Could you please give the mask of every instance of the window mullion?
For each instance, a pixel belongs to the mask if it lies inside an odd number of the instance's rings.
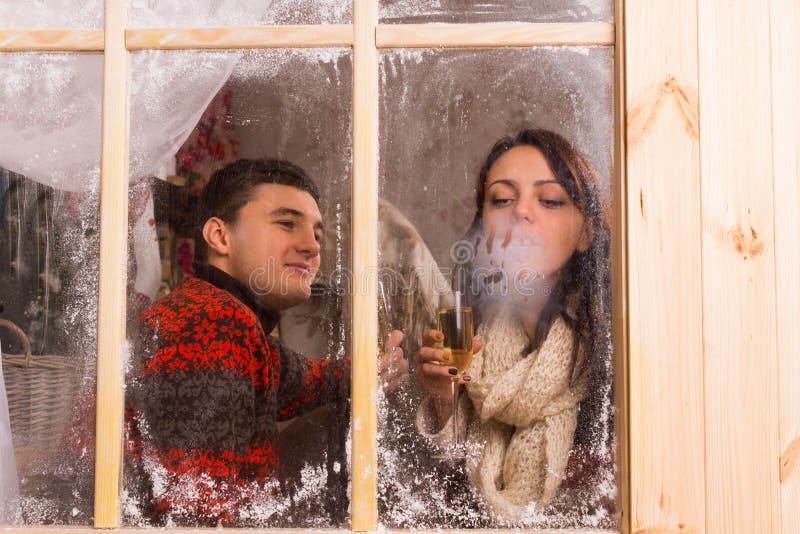
[[[121,473],[123,428],[123,377],[122,354],[125,338],[126,288],[127,279],[128,187],[128,53],[125,47],[125,23],[128,2],[117,0],[105,0],[105,43],[103,84],[101,184],[100,205],[100,268],[99,277],[96,450],[95,479],[95,528],[116,528],[120,522],[118,501]]]
[[[353,3],[354,37],[353,122],[353,177],[352,186],[353,272],[352,317],[353,363],[352,404],[352,529],[358,531],[374,530],[377,521],[376,506],[376,462],[377,458],[375,393],[377,380],[377,306],[378,128],[378,70],[375,34],[378,18],[378,0],[360,0]]]

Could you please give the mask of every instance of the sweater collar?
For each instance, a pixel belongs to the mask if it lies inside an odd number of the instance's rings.
[[[195,264],[195,276],[231,294],[254,312],[258,318],[263,328],[265,334],[269,335],[278,323],[279,317],[279,312],[260,303],[252,291],[236,279],[224,271],[211,265],[203,265]]]

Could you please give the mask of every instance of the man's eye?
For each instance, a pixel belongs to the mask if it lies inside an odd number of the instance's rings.
[[[321,242],[323,237],[321,234],[315,234],[315,238],[317,242]]]
[[[562,200],[552,199],[541,199],[540,202],[545,206],[550,208],[554,208],[562,206],[566,203]]]
[[[280,221],[277,221],[277,225],[278,224],[287,228],[294,228],[294,221],[284,220]]]

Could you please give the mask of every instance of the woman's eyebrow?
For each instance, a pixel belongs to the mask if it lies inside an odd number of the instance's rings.
[[[497,184],[503,184],[511,187],[515,189],[518,189],[518,185],[516,181],[509,179],[498,179],[491,183],[487,188],[487,189]]]
[[[534,186],[540,186],[553,183],[556,184],[560,185],[560,183],[556,180],[539,180],[535,182],[534,181]]]

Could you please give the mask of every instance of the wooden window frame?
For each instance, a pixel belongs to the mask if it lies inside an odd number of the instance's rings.
[[[127,1],[105,0],[104,30],[57,30],[0,29],[0,52],[104,52],[102,143],[100,209],[100,258],[98,320],[97,391],[94,527],[59,528],[58,532],[85,533],[98,529],[112,529],[116,532],[147,532],[140,528],[120,528],[119,492],[122,470],[123,414],[123,351],[126,344],[125,319],[128,216],[128,134],[129,126],[128,55],[136,50],[240,49],[350,47],[353,51],[353,268],[356,272],[377,267],[378,149],[378,50],[390,48],[484,48],[587,45],[614,46],[614,173],[612,179],[612,211],[614,232],[612,246],[614,381],[618,454],[618,482],[621,532],[627,534],[631,531],[628,454],[628,404],[627,285],[625,157],[625,77],[623,41],[623,0],[614,0],[615,23],[378,24],[378,0],[353,1],[353,25],[284,25],[239,27],[126,29]],[[352,459],[352,531],[373,531],[377,526],[376,485],[377,447],[376,437],[377,419],[374,403],[377,382],[375,354],[377,343],[377,280],[356,278],[353,294]],[[53,532],[44,526],[0,528],[0,532]],[[558,532],[589,533],[592,529],[564,530]]]

